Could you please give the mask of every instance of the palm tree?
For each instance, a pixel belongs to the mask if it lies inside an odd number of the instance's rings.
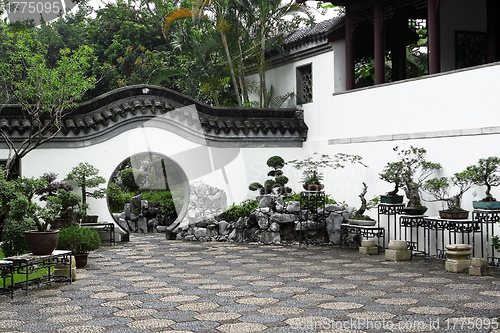
[[[259,95],[261,107],[268,107],[269,102],[267,96],[266,78],[265,53],[268,48],[279,41],[279,37],[287,32],[287,23],[282,19],[286,16],[304,12],[309,18],[313,17],[308,6],[292,2],[282,5],[280,0],[237,0],[241,11],[245,13],[245,18],[248,25],[247,30],[253,31],[259,42],[257,49],[259,54],[258,66],[260,89]]]
[[[164,26],[164,33],[167,34],[170,24],[176,20],[185,18],[208,19],[212,21],[215,28],[219,32],[228,65],[235,96],[239,106],[242,106],[241,96],[240,96],[232,59],[229,49],[227,38],[227,32],[231,27],[228,17],[235,14],[234,9],[231,5],[231,0],[206,0],[200,4],[199,2],[195,8],[179,8],[169,13],[165,19]],[[206,11],[210,12],[212,17],[204,15],[205,10]]]

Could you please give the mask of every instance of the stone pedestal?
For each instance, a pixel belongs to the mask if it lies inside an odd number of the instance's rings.
[[[374,254],[378,254],[378,249],[376,245],[374,240],[362,240],[361,245],[359,248],[359,253],[362,254],[367,255]]]
[[[472,246],[467,244],[450,244],[446,246],[446,255],[450,258],[445,261],[445,270],[450,272],[454,272],[458,273],[463,272],[468,272],[471,265],[471,260],[467,259],[472,253]]]
[[[469,268],[469,275],[478,276],[484,276],[489,275],[489,269],[488,264],[486,259],[478,258],[472,258],[471,262],[471,266]]]
[[[392,261],[407,261],[411,260],[411,251],[408,250],[408,245],[407,241],[397,240],[391,240],[388,245],[389,249],[385,250],[385,260]]]
[[[64,276],[68,278],[70,277],[70,270],[69,272],[70,267],[66,265],[58,265],[54,267],[54,270],[52,274],[55,276]],[[71,266],[71,271],[72,281],[76,281],[76,261],[74,257],[75,256],[71,256],[72,265]]]

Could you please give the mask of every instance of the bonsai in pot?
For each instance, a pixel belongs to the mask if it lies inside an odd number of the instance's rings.
[[[40,196],[40,201],[46,201],[50,198],[61,205],[61,210],[60,215],[53,221],[52,225],[58,228],[62,226],[68,226],[81,217],[83,209],[81,201],[81,197],[72,193],[73,188],[71,184],[67,182],[62,182],[56,181],[58,175],[52,172],[43,174],[40,178],[47,181],[46,185],[35,193]]]
[[[363,187],[362,191],[359,195],[361,201],[361,205],[359,209],[355,212],[354,216],[349,219],[349,224],[355,225],[372,226],[376,224],[375,220],[365,214],[366,211],[371,209],[377,206],[380,200],[377,196],[368,201],[366,200],[365,196],[367,192],[367,185],[363,181]]]
[[[72,225],[66,228],[60,230],[58,249],[65,250],[70,250],[75,258],[77,268],[81,268],[85,266],[87,262],[88,252],[96,249],[101,246],[101,241],[98,232],[94,229],[81,227],[74,225]]]
[[[8,218],[14,221],[22,221],[28,218],[33,220],[36,226],[37,230],[25,231],[26,242],[31,252],[36,255],[44,255],[51,254],[57,245],[59,230],[50,228],[54,221],[59,215],[61,211],[61,206],[54,197],[47,199],[46,205],[42,206],[33,200],[36,194],[39,190],[47,185],[47,181],[43,179],[27,178],[22,177],[15,180],[10,181],[16,195],[11,199],[7,206],[9,210]]]
[[[319,169],[330,168],[336,169],[345,167],[343,163],[350,162],[351,164],[358,163],[365,166],[361,161],[362,157],[358,155],[351,155],[343,153],[336,153],[333,157],[324,153],[318,157],[318,153],[314,153],[314,155],[302,160],[292,160],[287,162],[287,164],[291,164],[295,169],[302,171],[302,180],[304,189],[310,191],[320,191],[324,186],[321,182],[323,179],[323,174]]]
[[[394,189],[388,192],[384,195],[379,196],[382,203],[403,203],[404,195],[398,195],[399,188],[401,187],[402,181],[402,177],[403,163],[400,161],[396,162],[391,162],[386,165],[383,170],[379,175],[380,179],[390,183],[394,183]]]
[[[422,187],[423,190],[433,196],[435,200],[428,200],[431,201],[441,201],[443,205],[443,210],[439,211],[440,217],[448,219],[467,219],[469,212],[462,208],[462,198],[465,192],[469,190],[474,184],[472,178],[472,174],[466,170],[459,173],[455,173],[451,178],[443,177],[426,180]],[[452,188],[456,188],[457,189],[454,195],[450,195]]]
[[[486,186],[485,198],[479,201],[473,201],[473,207],[477,209],[500,209],[500,203],[495,199],[491,193],[491,188],[500,185],[500,158],[498,157],[492,156],[487,158],[481,158],[476,165],[468,166],[466,170],[470,173],[474,184],[480,186]]]
[[[99,170],[92,165],[88,163],[82,163],[84,162],[78,164],[78,166],[74,167],[70,173],[66,176],[65,181],[71,181],[75,182],[77,186],[81,189],[82,207],[84,211],[84,222],[86,218],[88,206],[87,201],[87,197],[90,197],[96,199],[104,198],[106,191],[107,190],[99,188],[100,185],[106,183],[105,179],[101,176],[99,176]],[[92,218],[89,222],[97,222],[97,217]]]
[[[292,189],[286,186],[289,180],[288,177],[284,176],[282,169],[286,163],[282,157],[278,156],[272,156],[267,160],[267,164],[272,170],[268,172],[267,176],[275,178],[273,179],[268,179],[262,184],[255,182],[249,185],[249,189],[253,191],[259,191],[260,195],[269,194],[277,194],[281,195],[286,196],[292,192]]]
[[[441,164],[430,162],[425,159],[426,150],[423,148],[419,148],[411,146],[407,149],[401,149],[400,147],[396,146],[393,150],[398,153],[399,161],[390,163],[387,164],[386,168],[399,174],[399,177],[392,178],[398,187],[400,186],[395,182],[400,180],[401,187],[405,192],[406,197],[408,200],[407,207],[403,210],[410,215],[423,215],[427,209],[421,202],[420,188],[427,178],[428,178],[434,173],[441,169]]]

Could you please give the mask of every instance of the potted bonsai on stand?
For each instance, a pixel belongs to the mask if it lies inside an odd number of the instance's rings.
[[[105,179],[101,176],[99,176],[99,170],[92,165],[88,163],[79,163],[78,166],[74,167],[70,173],[66,176],[65,181],[74,181],[81,190],[82,206],[84,211],[84,215],[83,222],[97,222],[97,215],[90,218],[86,215],[88,207],[87,202],[87,197],[89,197],[97,199],[104,198],[106,191],[105,189],[101,189],[98,187],[102,184],[106,183]],[[91,189],[96,189],[92,191]]]
[[[295,169],[302,171],[303,188],[308,191],[318,191],[322,190],[324,186],[321,182],[323,179],[323,173],[319,171],[322,168],[331,168],[335,169],[340,168],[344,168],[343,162],[350,162],[351,164],[358,163],[364,165],[361,161],[362,157],[358,155],[352,155],[341,153],[337,153],[332,157],[326,154],[322,154],[317,158],[318,153],[314,153],[313,155],[303,160],[292,160],[287,162],[287,164],[291,164]]]
[[[380,202],[385,203],[391,203],[395,204],[403,202],[404,196],[402,195],[398,195],[399,188],[400,188],[403,181],[402,178],[403,163],[401,161],[388,163],[387,164],[379,175],[380,179],[390,183],[394,183],[394,190],[388,192],[384,195],[380,195]]]
[[[38,255],[46,255],[51,254],[56,247],[58,242],[59,230],[50,228],[53,224],[55,219],[59,217],[62,208],[55,196],[48,197],[45,206],[38,205],[33,199],[38,191],[48,185],[46,179],[24,178],[20,178],[11,182],[17,193],[14,199],[8,203],[9,207],[9,218],[15,221],[21,221],[29,218],[33,220],[38,230],[30,230],[25,232],[26,242],[31,253]]]
[[[422,187],[423,190],[433,196],[436,199],[428,201],[441,201],[444,209],[439,211],[440,217],[446,219],[467,219],[469,212],[462,208],[462,198],[465,192],[469,190],[474,184],[472,178],[472,174],[466,170],[459,173],[455,173],[451,178],[443,177],[430,179],[425,182]],[[454,195],[449,194],[452,188],[458,188]]]
[[[441,169],[441,164],[430,162],[425,159],[426,150],[423,148],[419,148],[411,146],[407,149],[401,149],[397,145],[393,150],[398,153],[399,161],[390,163],[389,162],[384,170],[388,170],[394,172],[393,181],[395,184],[397,189],[400,183],[405,192],[408,202],[404,212],[409,215],[423,215],[428,208],[421,204],[420,188],[426,179],[431,175]],[[386,180],[392,178],[388,177]]]
[[[365,196],[367,192],[367,185],[363,181],[363,187],[362,191],[359,195],[361,201],[361,205],[359,209],[355,212],[354,216],[349,219],[349,224],[353,225],[372,226],[376,225],[376,221],[370,217],[366,215],[364,215],[366,211],[371,209],[377,206],[380,200],[377,196],[368,201],[366,200]]]
[[[87,259],[89,251],[93,251],[101,246],[101,241],[98,232],[94,229],[81,227],[74,225],[60,230],[58,249],[65,250],[70,250],[75,258],[77,268],[83,268],[87,263]]]
[[[472,180],[475,185],[486,186],[485,198],[479,201],[473,201],[473,208],[478,209],[500,209],[500,202],[497,201],[490,192],[492,187],[500,186],[500,158],[498,157],[492,156],[487,158],[481,158],[476,165],[468,166],[466,170],[471,174]]]

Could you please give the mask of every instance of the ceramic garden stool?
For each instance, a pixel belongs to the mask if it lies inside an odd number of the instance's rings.
[[[458,273],[463,272],[468,272],[471,265],[471,260],[467,259],[472,253],[472,246],[467,244],[450,244],[446,246],[445,254],[449,257],[445,263],[445,269],[446,271]]]
[[[367,255],[374,254],[378,254],[378,249],[374,240],[363,240],[361,241],[361,245],[359,248],[359,253],[362,254]]]
[[[408,250],[408,245],[407,241],[399,240],[391,240],[388,245],[389,249],[385,251],[385,260],[392,261],[407,261],[411,260],[411,251]]]
[[[64,276],[68,278],[70,277],[70,270],[69,272],[70,267],[66,265],[56,265],[54,269],[53,275],[58,276]],[[71,256],[71,275],[73,283],[76,279],[76,261],[74,257],[75,256]],[[68,261],[66,258],[66,263],[68,263]]]
[[[478,258],[472,258],[471,265],[469,268],[469,275],[478,276],[484,276],[489,275],[489,269],[488,264],[486,259]]]

